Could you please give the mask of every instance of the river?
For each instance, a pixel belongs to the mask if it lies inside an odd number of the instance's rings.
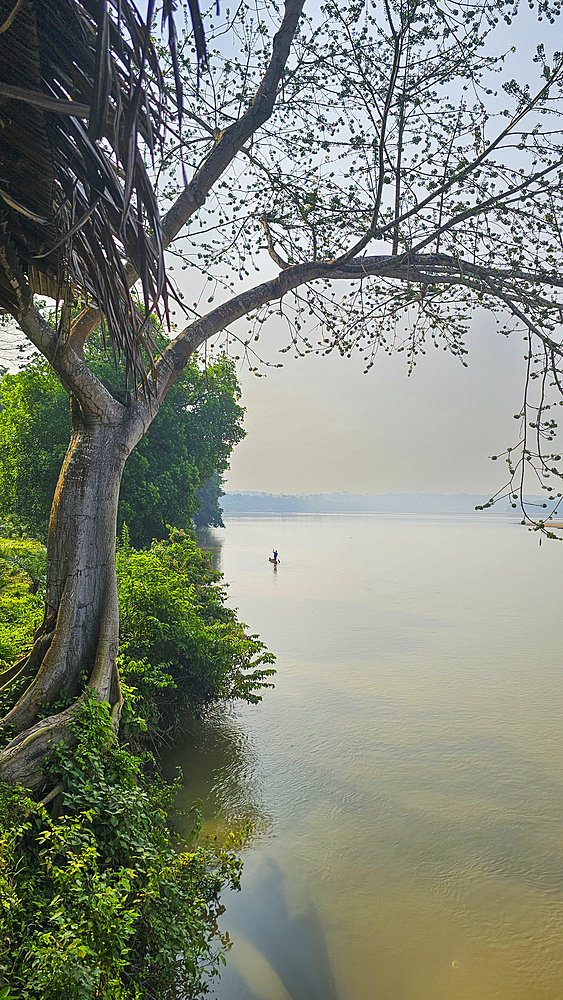
[[[276,688],[257,706],[240,706],[191,725],[183,744],[166,755],[166,769],[181,765],[184,772],[183,807],[199,796],[204,802],[204,832],[223,838],[231,827],[249,828],[241,893],[226,893],[223,925],[234,941],[223,977],[210,991],[219,1000],[563,1000],[563,689],[561,647],[563,544],[543,541],[505,516],[326,516],[232,517],[214,542],[234,607],[277,655]],[[276,570],[267,560],[274,545],[282,560]]]

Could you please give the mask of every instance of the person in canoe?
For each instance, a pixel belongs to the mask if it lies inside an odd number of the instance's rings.
[[[269,561],[277,565],[279,561],[278,556],[278,552],[275,548],[273,551],[273,558],[269,556]]]

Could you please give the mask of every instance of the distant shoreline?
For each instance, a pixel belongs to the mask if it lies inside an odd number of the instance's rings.
[[[274,515],[283,514],[299,516],[319,515],[328,516],[355,515],[360,516],[376,514],[395,516],[405,515],[452,516],[472,516],[485,515],[506,517],[513,515],[519,520],[523,517],[521,512],[489,509],[482,511],[458,511],[454,510],[434,511],[423,510],[401,511],[380,511],[356,509],[343,509],[335,511],[319,510],[314,509],[303,511],[288,510],[246,509],[224,510],[225,515],[252,514],[263,514]],[[553,523],[546,519],[545,524]]]
[[[483,506],[488,514],[519,517],[519,508],[514,509],[506,499],[487,508],[491,496],[480,494],[391,494],[377,495],[342,493],[318,494],[274,494],[252,491],[229,491],[222,496],[221,505],[225,515],[242,514],[413,514],[483,514]],[[525,499],[527,503],[537,508],[543,519],[547,519],[551,512],[550,508],[542,509],[544,498],[531,496]]]
[[[370,517],[388,519],[428,518],[445,519],[452,518],[475,519],[479,516],[499,520],[509,520],[511,515],[517,515],[513,519],[520,524],[521,518],[517,512],[497,511],[479,511],[475,512],[451,511],[403,511],[399,512],[387,511],[360,511],[356,510],[326,511],[301,511],[238,510],[234,511],[223,511],[223,518],[225,523],[235,518],[255,517],[272,518],[353,518]],[[547,521],[548,526],[552,523]]]

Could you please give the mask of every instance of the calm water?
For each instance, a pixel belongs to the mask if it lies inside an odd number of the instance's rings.
[[[244,517],[229,519],[219,559],[240,615],[278,656],[276,686],[259,706],[239,708],[196,725],[167,762],[185,769],[185,805],[200,796],[205,802],[206,830],[224,836],[229,828],[252,824],[241,893],[228,893],[224,923],[234,941],[226,973],[211,994],[221,1000],[553,1000],[563,1000],[563,684],[560,652],[563,543],[538,543],[538,536],[502,517],[359,516]],[[267,559],[275,545],[282,561],[276,572]]]

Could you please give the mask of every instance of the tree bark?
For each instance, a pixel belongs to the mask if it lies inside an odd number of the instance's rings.
[[[96,420],[86,416],[76,399],[71,399],[73,429],[71,440],[56,490],[50,521],[47,548],[47,588],[43,623],[35,634],[35,643],[29,655],[4,687],[9,688],[19,677],[36,674],[14,706],[0,722],[0,730],[15,736],[0,755],[0,779],[39,789],[44,781],[41,764],[50,746],[57,742],[72,743],[72,721],[88,687],[112,706],[114,725],[118,726],[122,700],[116,661],[118,646],[119,624],[115,562],[117,509],[121,477],[126,459],[145,428],[137,412],[123,408],[121,420],[110,419],[102,412]],[[36,720],[63,696],[74,699],[70,707],[48,718]]]

